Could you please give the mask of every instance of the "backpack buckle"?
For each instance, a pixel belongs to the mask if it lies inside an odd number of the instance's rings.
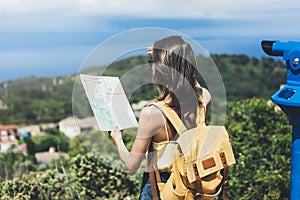
[[[196,200],[197,199],[201,199],[203,196],[203,194],[201,193],[197,193],[194,195],[194,199]]]

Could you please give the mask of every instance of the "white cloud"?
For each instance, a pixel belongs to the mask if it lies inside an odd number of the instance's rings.
[[[56,15],[47,15],[43,14],[27,15],[22,15],[6,16],[2,17],[0,16],[0,32],[16,32],[14,33],[21,32],[49,32],[53,31],[58,32],[74,32],[72,31],[80,32],[95,31],[93,30],[102,31],[100,30],[107,32],[112,30],[113,28],[107,21],[100,19],[102,18],[97,18],[97,20],[89,20],[88,17],[76,16],[70,17],[72,16]],[[101,27],[101,30],[98,29]]]
[[[54,13],[67,12],[71,10],[77,4],[72,4],[72,0],[61,0],[63,1],[55,0],[47,0],[43,1],[35,0],[11,0],[9,1],[1,1],[0,4],[0,11],[1,15],[24,15],[39,14]]]
[[[269,22],[274,27],[287,26],[291,24],[292,27],[300,17],[300,12],[298,12],[297,4],[296,0],[199,0],[167,0],[163,1],[159,0],[42,0],[11,0],[7,1],[0,1],[0,32],[33,32],[49,32],[53,31],[58,32],[70,32],[74,31],[78,32],[91,31],[95,30],[99,32],[117,32],[121,30],[114,30],[123,28],[119,23],[117,27],[108,20],[107,17],[120,18],[128,17],[137,19],[142,18],[194,19],[216,19],[221,20],[225,19],[242,20],[253,20],[260,24]],[[259,33],[260,30],[257,29],[252,31]],[[244,27],[239,30],[248,30]],[[266,29],[264,25],[260,29]],[[202,30],[203,33],[208,31]],[[224,29],[227,27],[219,27]]]
[[[251,18],[270,17],[280,15],[285,15],[290,13],[297,14],[297,8],[299,4],[296,0],[211,0],[188,0],[184,1],[180,0],[170,0],[166,1],[156,0],[42,0],[9,0],[9,1],[0,1],[0,16],[9,15],[37,15],[44,14],[67,15],[89,15],[112,16],[148,17],[155,18],[235,18]]]

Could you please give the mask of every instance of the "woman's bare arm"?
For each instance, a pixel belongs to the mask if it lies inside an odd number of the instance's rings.
[[[152,106],[146,107],[141,111],[140,115],[138,129],[137,134],[132,148],[130,152],[126,147],[122,139],[121,131],[116,128],[116,130],[110,134],[111,137],[114,141],[116,145],[121,159],[129,171],[134,172],[139,168],[140,164],[149,148],[151,142],[152,136],[159,132],[159,131],[164,125],[164,120],[162,114],[156,111],[158,110]]]

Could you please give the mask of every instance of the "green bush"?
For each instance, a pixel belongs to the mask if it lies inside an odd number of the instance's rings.
[[[36,151],[36,147],[34,141],[33,143],[32,137],[28,137],[24,138],[24,140],[25,144],[26,142],[27,151],[29,155],[34,155]]]
[[[125,172],[120,161],[112,161],[109,157],[97,156],[90,154],[79,155],[71,160],[69,170],[65,169],[62,170],[50,169],[43,172],[36,172],[17,178],[3,182],[0,185],[1,190],[0,195],[0,199],[37,199],[41,200],[56,199],[123,199],[128,196],[137,199],[139,192],[141,178],[139,174],[132,174]]]
[[[230,170],[230,186],[229,192],[232,199],[289,199],[290,166],[291,162],[291,128],[289,125],[287,117],[281,110],[269,101],[260,99],[249,99],[247,100],[239,101],[232,103],[228,106],[228,112],[226,124],[228,131],[231,136],[231,140],[237,162]]]
[[[40,173],[41,172],[36,173],[32,173],[26,176],[23,176],[20,180],[19,178],[2,183],[1,199],[37,199],[41,200],[52,199],[79,199],[77,195],[74,193],[75,191],[72,187],[69,176],[65,174],[59,173],[55,170],[47,170],[46,172]]]
[[[71,140],[70,141],[69,146],[70,144],[69,148],[69,152],[68,152],[71,157],[75,157],[80,154],[84,154],[88,152],[85,145],[84,144],[81,139],[79,135],[78,135]]]
[[[35,157],[28,155],[24,155],[20,153],[8,152],[6,153],[1,153],[0,156],[0,181],[7,180],[17,177],[19,177],[30,172],[31,171],[35,171],[37,167]]]
[[[53,129],[47,129],[49,132],[49,134],[45,135],[32,137],[31,139],[34,144],[35,152],[39,152],[48,151],[50,147],[54,147],[58,150],[64,152],[68,152],[69,148],[69,138],[62,133]]]
[[[70,172],[76,176],[82,188],[80,192],[80,196],[86,199],[95,199],[96,197],[100,197],[103,199],[123,199],[128,196],[135,197],[134,199],[136,199],[139,193],[141,178],[140,174],[131,174],[125,171],[122,164],[118,161],[114,161],[109,157],[97,156],[90,154],[80,155],[74,159],[70,169]]]

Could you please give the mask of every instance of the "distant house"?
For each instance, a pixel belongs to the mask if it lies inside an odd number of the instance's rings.
[[[80,130],[78,126],[76,125],[75,118],[71,117],[69,117],[64,119],[63,118],[60,122],[59,120],[58,127],[59,125],[59,131],[64,133],[64,134],[70,138],[73,138],[80,133]]]
[[[38,164],[41,165],[47,164],[51,162],[52,159],[59,159],[61,157],[65,157],[63,158],[69,159],[69,158],[68,154],[64,153],[56,152],[54,147],[50,147],[49,150],[49,151],[35,153],[35,157],[37,161]]]
[[[97,123],[95,117],[90,117],[82,119],[75,118],[71,117],[69,117],[62,120],[58,123],[59,129],[62,132],[71,139],[78,135],[80,132],[84,132],[98,129]]]
[[[7,152],[7,151],[12,145],[16,145],[18,144],[17,139],[17,129],[15,125],[0,125],[0,151],[3,152]]]
[[[7,109],[7,105],[5,104],[4,103],[1,99],[0,101],[0,110],[6,110]]]
[[[40,128],[43,130],[47,129],[58,128],[58,124],[56,123],[43,123],[45,124],[40,124]]]
[[[18,133],[22,134],[27,132],[31,133],[29,134],[34,137],[37,136],[45,135],[47,133],[43,131],[46,129],[53,128],[57,128],[57,123],[46,123],[48,124],[44,124],[30,125],[22,126],[18,127]]]
[[[15,125],[0,125],[0,133],[1,135],[0,140],[1,142],[12,141],[16,140],[17,133],[17,129]]]
[[[88,118],[84,118],[78,121],[78,125],[80,129],[80,132],[86,132],[98,129],[97,121],[96,121],[95,117],[86,117]]]
[[[31,136],[37,136],[45,134],[41,132],[40,127],[39,125],[28,125],[26,126],[18,127],[18,132],[22,134],[22,133],[29,132],[30,132]]]

